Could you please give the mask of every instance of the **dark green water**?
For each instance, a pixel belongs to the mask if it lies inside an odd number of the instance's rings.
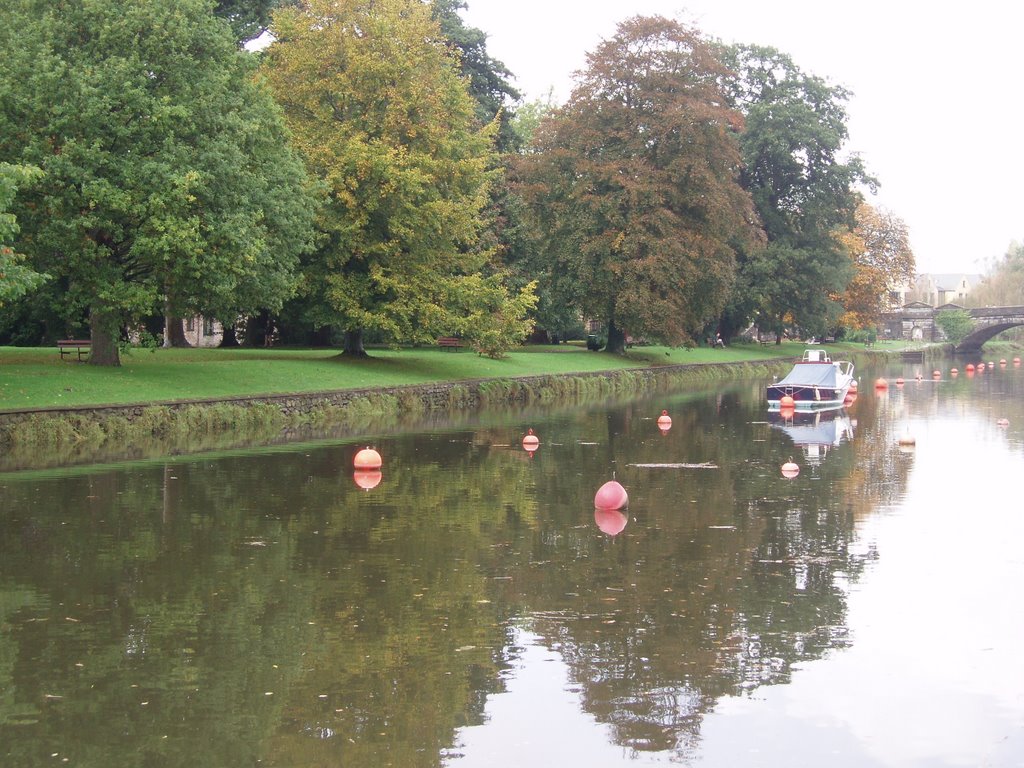
[[[687,764],[705,766],[1024,765],[1024,617],[1021,494],[1024,475],[1024,373],[1011,365],[979,376],[916,381],[914,367],[885,372],[909,381],[878,395],[869,386],[879,372],[861,372],[862,392],[852,407],[809,424],[772,424],[761,401],[763,382],[635,402],[489,417],[450,430],[148,463],[0,476],[0,766],[519,766]],[[380,483],[366,491],[353,480],[352,456],[369,442],[384,456]],[[594,492],[614,476],[630,493],[628,513],[594,513]],[[542,442],[532,457],[519,444],[531,426]],[[802,466],[798,478],[785,479],[778,468],[790,457]],[[654,421],[664,408],[674,421],[665,435]],[[917,440],[912,451],[896,443],[910,434]]]

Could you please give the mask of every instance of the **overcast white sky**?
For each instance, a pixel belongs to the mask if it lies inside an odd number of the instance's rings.
[[[628,16],[660,14],[690,22],[708,36],[731,42],[769,45],[789,54],[803,70],[851,90],[848,150],[858,152],[882,185],[873,203],[887,209],[907,222],[919,272],[980,272],[1005,253],[1012,241],[1024,241],[1024,66],[1020,47],[1024,24],[1024,4],[1013,0],[975,0],[967,3],[866,0],[854,4],[830,0],[700,0],[633,0],[627,4],[610,0],[467,0],[466,23],[487,33],[489,55],[503,62],[516,76],[515,84],[528,99],[542,97],[553,87],[556,101],[564,102],[572,87],[571,72],[585,67],[585,54],[614,33],[616,24]]]

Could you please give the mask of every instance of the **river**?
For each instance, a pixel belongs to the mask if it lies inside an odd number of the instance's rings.
[[[1024,765],[1024,515],[1024,371],[1012,364],[954,378],[946,361],[937,379],[913,364],[860,372],[860,396],[846,409],[788,421],[766,411],[761,380],[628,401],[492,412],[426,433],[394,434],[122,464],[0,474],[0,764],[17,768],[41,766],[289,766],[506,767],[517,766],[1019,766]],[[630,494],[626,513],[594,511],[596,489],[615,478]],[[370,444],[383,456],[380,475],[353,472],[353,455]],[[520,441],[531,427],[541,442],[532,453]],[[792,479],[779,470],[791,458],[801,469]],[[673,419],[666,431],[655,420],[664,409]]]

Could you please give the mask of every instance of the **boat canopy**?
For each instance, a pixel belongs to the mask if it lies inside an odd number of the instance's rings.
[[[825,363],[799,363],[782,379],[774,383],[773,387],[814,387],[836,389],[845,386],[846,381],[841,381],[842,372],[839,366],[831,362]]]

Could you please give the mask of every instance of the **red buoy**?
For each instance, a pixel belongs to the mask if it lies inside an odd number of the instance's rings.
[[[1006,418],[1001,418],[996,421],[998,427],[1004,427],[1004,428],[1009,426],[1009,420]]]
[[[790,459],[790,460],[785,463],[781,466],[781,472],[783,476],[789,479],[794,478],[800,473],[800,467]]]
[[[795,408],[795,401],[793,397],[789,395],[783,395],[779,402],[780,408],[784,409],[791,408]]]
[[[957,368],[953,367],[950,371],[951,376],[955,377],[957,376],[959,372]]]
[[[628,506],[628,495],[623,486],[616,481],[612,480],[607,482],[600,487],[595,495],[594,504],[596,509],[615,510],[623,509]]]
[[[964,369],[968,372],[974,372],[975,370],[975,365],[972,363],[968,363]]]
[[[379,470],[356,470],[352,476],[357,486],[365,490],[370,490],[378,486],[382,479],[382,472]]]
[[[531,427],[523,438],[522,441],[523,448],[531,452],[536,451],[539,446],[539,439],[533,432]]]
[[[895,382],[897,387],[902,387],[905,383],[903,378],[902,377],[898,377]]]
[[[657,419],[657,423],[659,427],[664,430],[671,428],[672,423],[672,419],[668,414],[667,410],[663,410],[661,414]]]
[[[368,447],[359,451],[356,455],[354,461],[354,465],[355,469],[366,470],[379,469],[382,464],[382,459],[379,453],[373,449]]]
[[[884,378],[880,378],[876,379],[874,386],[876,390],[884,390],[888,389],[888,381]]]
[[[1018,367],[1021,363],[1021,358],[1019,357],[1014,357],[1013,360],[1013,364]]]

